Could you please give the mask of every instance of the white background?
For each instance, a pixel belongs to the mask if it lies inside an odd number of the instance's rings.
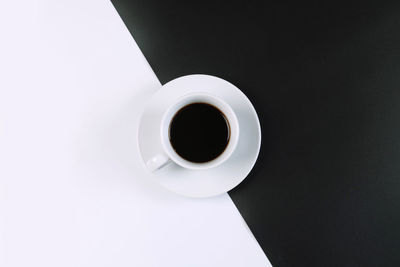
[[[149,97],[160,88],[160,84],[110,2],[102,0],[75,1],[11,1],[0,3],[0,182],[0,267],[25,266],[141,266],[269,266],[269,262],[242,219],[228,195],[207,199],[188,199],[168,192],[154,183],[140,160],[136,140],[139,115]]]

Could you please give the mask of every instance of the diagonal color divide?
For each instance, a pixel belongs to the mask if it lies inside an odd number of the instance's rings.
[[[160,88],[160,83],[110,2],[106,0],[30,1],[1,3],[0,16],[2,38],[0,53],[0,68],[2,75],[0,82],[0,267],[105,266],[132,266],[145,267],[168,266],[178,267],[197,266],[270,266],[267,258],[249,231],[228,195],[202,201],[180,197],[165,190],[153,183],[139,156],[137,144],[137,128],[140,114],[146,101]]]
[[[347,1],[345,6],[335,1],[206,1],[112,0],[115,6],[160,80],[164,83],[182,75],[200,73],[218,76],[231,82],[240,88],[254,104],[260,118],[263,136],[259,160],[249,177],[238,187],[229,193],[233,200],[274,266],[400,266],[400,211],[400,163],[400,77],[399,72],[400,58],[400,6],[397,2]]]

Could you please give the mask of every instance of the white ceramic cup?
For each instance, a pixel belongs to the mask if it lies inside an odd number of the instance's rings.
[[[160,134],[162,149],[159,153],[155,155],[145,163],[150,171],[155,171],[161,168],[170,162],[174,162],[184,168],[196,170],[209,169],[217,166],[223,163],[231,156],[237,145],[239,137],[239,125],[237,117],[231,107],[225,102],[219,98],[208,93],[198,92],[200,93],[193,93],[186,95],[179,99],[167,109],[162,118],[160,128]],[[230,132],[230,136],[229,141],[223,153],[213,160],[203,163],[197,163],[191,162],[183,158],[176,153],[171,144],[169,138],[169,129],[171,121],[177,112],[183,107],[193,103],[199,103],[207,103],[219,109],[224,115],[229,124]]]

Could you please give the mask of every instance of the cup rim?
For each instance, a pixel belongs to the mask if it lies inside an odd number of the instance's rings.
[[[218,97],[209,93],[203,92],[197,92],[193,93],[190,93],[183,96],[178,99],[167,109],[162,118],[160,130],[161,138],[161,142],[164,150],[171,160],[182,167],[195,170],[208,169],[218,166],[227,160],[233,153],[237,145],[239,137],[239,124],[235,113],[231,107],[225,101]],[[210,161],[202,163],[197,163],[186,160],[177,153],[172,146],[169,139],[169,127],[172,119],[181,108],[189,104],[198,102],[201,101],[213,105],[222,111],[228,121],[230,129],[230,136],[228,144],[223,152],[216,158]]]

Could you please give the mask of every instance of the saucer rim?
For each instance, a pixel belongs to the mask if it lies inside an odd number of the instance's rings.
[[[244,172],[243,177],[238,179],[238,181],[233,183],[222,190],[217,190],[218,192],[198,194],[189,193],[178,191],[159,181],[154,174],[149,171],[149,174],[154,178],[155,182],[167,190],[179,195],[192,198],[204,198],[218,196],[228,192],[242,183],[253,169],[256,163],[260,153],[262,142],[262,131],[260,121],[257,113],[253,105],[246,95],[237,87],[228,81],[212,75],[200,74],[191,74],[176,78],[166,83],[149,98],[140,116],[137,132],[138,132],[137,142],[139,153],[146,170],[148,170],[145,164],[145,159],[142,153],[143,146],[141,146],[140,135],[140,130],[143,116],[148,110],[152,109],[152,102],[161,91],[169,87],[178,80],[187,79],[195,79],[202,78],[219,80],[228,85],[240,93],[240,96],[245,103],[246,107],[249,112],[251,109],[251,117],[256,121],[257,141],[257,148],[255,145],[251,157],[247,162],[246,167],[247,171]],[[224,163],[227,164],[233,159],[229,158]],[[186,95],[182,94],[177,97],[178,99]],[[221,168],[221,165],[212,168],[215,169]],[[230,107],[237,113],[234,106]],[[244,137],[240,135],[238,141]],[[187,93],[188,95],[198,91]],[[237,152],[236,149],[233,153]],[[195,169],[190,171],[196,171]]]

